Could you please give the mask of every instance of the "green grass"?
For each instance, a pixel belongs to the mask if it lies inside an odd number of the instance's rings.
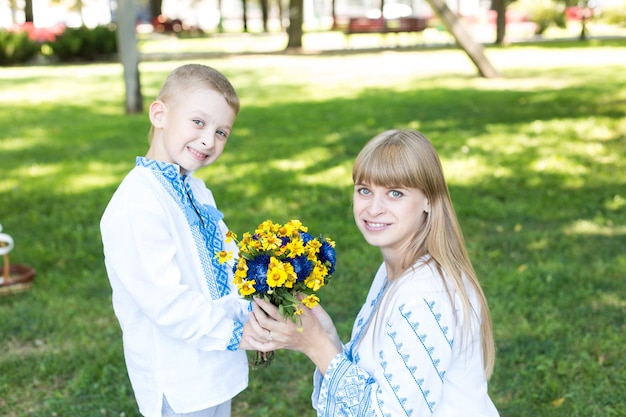
[[[489,49],[488,54],[504,74],[501,79],[482,80],[463,53],[455,50],[400,51],[366,54],[235,56],[202,60],[226,73],[238,89],[243,106],[224,156],[213,166],[197,172],[213,191],[231,229],[241,234],[267,218],[281,222],[294,218],[337,240],[338,262],[334,282],[320,294],[345,340],[380,259],[377,249],[368,247],[353,224],[351,208],[351,164],[364,142],[382,130],[397,127],[417,128],[427,134],[439,150],[473,262],[490,301],[499,356],[489,390],[502,416],[625,417],[626,369],[624,344],[626,303],[626,100],[625,41],[607,44],[558,47],[536,45]],[[104,271],[98,223],[103,210],[120,180],[147,148],[147,115],[124,116],[121,66],[114,64],[43,66],[0,69],[0,222],[17,243],[10,259],[37,268],[36,283],[29,292],[0,298],[0,416],[138,416],[123,360],[120,331],[111,307],[109,285]],[[249,389],[234,399],[233,417],[314,416],[310,403],[312,366],[302,354],[280,351],[270,368],[251,372]],[[146,107],[168,72],[182,62],[146,62],[141,67]]]

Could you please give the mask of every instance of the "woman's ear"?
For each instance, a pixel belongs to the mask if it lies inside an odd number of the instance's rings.
[[[426,199],[424,207],[424,212],[428,214],[430,213],[430,204],[428,199]]]
[[[161,128],[163,127],[166,109],[165,103],[159,100],[155,100],[157,101],[152,102],[149,109],[149,117],[152,124],[155,128]]]

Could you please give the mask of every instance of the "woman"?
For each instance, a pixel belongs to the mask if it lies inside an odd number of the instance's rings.
[[[354,191],[354,215],[357,226],[368,243],[380,248],[383,262],[374,278],[366,301],[356,319],[350,343],[342,345],[331,319],[320,306],[303,312],[301,332],[291,321],[282,319],[274,306],[259,299],[253,309],[256,321],[268,331],[268,342],[253,347],[265,350],[284,348],[304,352],[317,365],[313,403],[319,416],[497,416],[498,412],[487,394],[487,381],[493,369],[495,353],[491,324],[486,300],[468,256],[437,153],[427,138],[414,130],[394,130],[381,133],[366,144],[358,156],[353,169]]]

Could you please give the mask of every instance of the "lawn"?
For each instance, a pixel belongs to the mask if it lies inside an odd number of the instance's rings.
[[[440,153],[472,260],[490,302],[498,351],[497,367],[490,383],[491,396],[503,417],[626,417],[626,280],[626,40],[555,46],[539,44],[488,49],[487,54],[503,75],[497,79],[481,79],[465,54],[453,49],[389,50],[376,53],[218,56],[196,60],[224,71],[238,90],[243,107],[224,155],[216,164],[197,173],[211,188],[230,228],[240,234],[268,218],[283,222],[296,217],[315,230],[335,238],[339,260],[334,281],[319,294],[345,340],[381,256],[364,242],[351,218],[351,165],[362,144],[380,131],[397,127],[417,128],[430,137]],[[110,291],[103,264],[98,220],[117,185],[147,148],[147,115],[124,115],[121,65],[107,63],[87,65],[51,65],[0,69],[0,224],[17,242],[10,259],[37,269],[36,283],[29,292],[0,297],[0,416],[138,416],[123,360],[120,330],[111,308]],[[270,368],[251,371],[249,389],[234,399],[233,417],[313,417],[310,400],[312,366],[301,353],[279,352]],[[147,108],[167,73],[183,61],[142,62],[141,81]]]

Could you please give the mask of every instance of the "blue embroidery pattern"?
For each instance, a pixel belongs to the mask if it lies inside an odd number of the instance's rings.
[[[418,332],[419,322],[410,322],[411,312],[404,312],[404,304],[399,307],[400,314],[404,317],[406,321],[413,330],[418,339],[422,345],[425,351],[429,357],[433,366],[437,372],[440,379],[442,382],[445,375],[445,371],[439,371],[438,367],[440,360],[433,357],[433,355],[435,350],[434,346],[427,346],[426,342],[427,334],[419,334]],[[444,335],[445,338],[445,332]]]
[[[435,305],[435,301],[433,301],[429,302],[424,299],[423,300],[426,304],[433,315],[438,325],[442,332],[443,336],[447,342],[450,347],[451,348],[452,348],[454,343],[454,339],[452,338],[453,339],[448,338],[447,334],[449,330],[447,326],[442,327],[440,322],[441,318],[441,314],[439,313],[435,313],[434,309]]]
[[[346,354],[349,360],[352,360],[353,356],[353,350],[355,345],[358,344],[363,332],[367,327],[377,309],[377,306],[386,290],[387,284],[386,277],[385,282],[382,286],[377,295],[371,302],[371,308],[370,313],[365,323],[363,317],[359,318],[358,321],[360,327],[357,333],[353,339],[348,345]]]
[[[418,367],[409,365],[410,354],[402,354],[403,343],[397,341],[397,333],[388,331],[387,332],[396,347],[396,349],[406,368],[422,394],[422,396],[431,413],[432,413],[436,402],[428,400],[430,390],[424,390],[423,386],[424,382],[424,378],[417,379],[415,375]],[[386,369],[387,363],[383,357],[383,352],[381,349],[379,355],[383,369]],[[404,404],[407,400],[403,397],[402,402],[399,397],[398,400],[404,409]],[[407,415],[411,415],[414,410],[405,410]],[[391,377],[385,372],[385,376],[389,382]],[[386,327],[391,328],[391,324],[388,323]]]
[[[241,340],[243,333],[243,327],[244,327],[243,323],[239,322],[235,322],[234,325],[233,335],[232,336],[226,349],[230,351],[234,351],[238,350]]]
[[[388,362],[384,360],[383,351],[379,351],[379,356],[381,360],[381,366],[383,370],[383,374],[386,380],[393,392],[398,402],[404,411],[407,416],[411,416],[414,410],[407,410],[405,406],[407,399],[406,397],[400,397],[399,394],[400,389],[400,385],[393,385],[393,374],[387,371]],[[425,401],[428,394],[428,392],[425,393],[422,391]],[[431,410],[432,413],[432,407]]]
[[[189,183],[190,176],[181,176],[176,165],[160,161],[150,160],[143,157],[137,157],[136,165],[150,169],[156,178],[177,203],[186,218],[192,233],[202,264],[206,282],[212,299],[218,299],[230,293],[230,289],[228,285],[228,266],[219,262],[213,255],[223,249],[223,238],[218,223],[224,215],[215,208],[207,204],[200,204],[195,198]],[[237,335],[235,328],[234,339]]]

